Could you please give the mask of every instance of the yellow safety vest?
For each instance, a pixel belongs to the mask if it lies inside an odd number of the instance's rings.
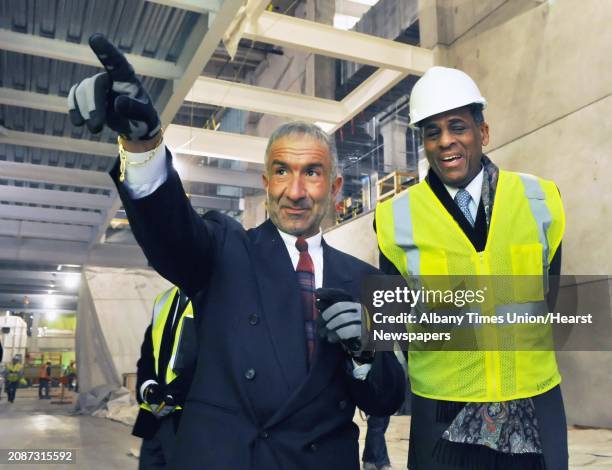
[[[8,372],[7,377],[7,381],[10,382],[14,382],[19,381],[20,375],[22,369],[22,365],[18,363],[19,364],[9,364],[7,367]]]
[[[483,252],[477,252],[465,234],[424,180],[393,198],[378,205],[376,209],[377,239],[381,251],[406,279],[410,276],[445,275],[503,276],[511,285],[498,286],[494,291],[492,310],[514,304],[540,303],[547,309],[544,302],[548,287],[548,269],[564,233],[565,217],[561,199],[554,183],[526,174],[500,171],[486,246]],[[409,351],[409,373],[413,392],[423,397],[442,400],[483,402],[512,400],[541,394],[559,384],[561,380],[553,350],[501,350],[489,350],[459,351]],[[551,340],[550,325],[528,324],[529,333],[536,341]],[[525,282],[526,276],[534,276],[542,282]],[[488,338],[494,338],[490,330],[479,333]]]
[[[173,287],[156,297],[153,311],[152,326],[151,330],[154,360],[155,370],[157,376],[164,372],[159,370],[159,358],[165,325],[168,320],[172,321],[174,314],[171,309],[174,298],[178,295],[178,287]],[[168,384],[177,377],[174,367],[178,351],[180,351],[180,345],[185,317],[193,318],[193,308],[190,300],[184,309],[180,314],[179,322],[175,331],[171,356],[165,372],[165,383]],[[151,411],[149,405],[143,402],[139,407]],[[181,407],[176,408],[181,410]]]

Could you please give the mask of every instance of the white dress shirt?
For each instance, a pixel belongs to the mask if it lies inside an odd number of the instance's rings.
[[[468,205],[468,209],[470,212],[474,221],[476,220],[478,205],[479,205],[482,191],[482,187],[484,175],[484,168],[481,168],[481,170],[464,189],[469,193],[472,199],[470,201]],[[449,186],[445,184],[445,187],[453,200],[454,201],[456,195],[460,188],[454,187]]]

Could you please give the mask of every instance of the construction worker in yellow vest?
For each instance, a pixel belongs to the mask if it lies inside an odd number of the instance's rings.
[[[147,328],[141,350],[141,356],[137,364],[137,398],[141,408],[135,423],[132,434],[143,439],[139,459],[139,470],[165,469],[174,448],[175,434],[180,418],[183,404],[191,383],[196,361],[196,338],[193,320],[193,309],[190,301],[177,287],[172,287],[155,298],[151,324]]]
[[[416,82],[410,97],[410,124],[420,129],[429,169],[426,179],[376,207],[376,228],[383,272],[403,275],[409,284],[418,276],[491,276],[505,276],[504,302],[494,303],[493,308],[506,304],[521,304],[524,300],[520,292],[528,275],[541,294],[538,300],[545,303],[550,275],[560,274],[561,241],[566,223],[559,191],[554,183],[531,175],[501,170],[484,154],[482,148],[488,144],[490,130],[483,113],[487,103],[474,81],[461,70],[433,66]],[[533,469],[564,470],[568,468],[567,429],[563,403],[559,386],[560,380],[554,350],[494,350],[444,351],[416,350],[413,346],[408,355],[408,366],[413,400],[408,468],[412,470],[503,469]]]
[[[9,403],[13,403],[15,399],[16,391],[19,386],[21,380],[23,376],[23,367],[20,361],[19,356],[14,356],[11,363],[6,367],[5,372],[5,387]]]

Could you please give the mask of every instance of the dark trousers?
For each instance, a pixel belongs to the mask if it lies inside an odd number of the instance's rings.
[[[413,394],[412,399],[412,412],[408,464],[409,470],[470,470],[460,466],[439,464],[432,457],[432,452],[439,438],[448,427],[450,423],[440,423],[436,422],[437,401],[421,397]],[[568,470],[567,424],[560,387],[557,386],[547,392],[532,398],[534,403],[538,424],[543,453],[546,465],[546,470]]]
[[[378,467],[390,464],[385,437],[385,433],[390,421],[390,416],[383,417],[369,416],[367,423],[367,430],[364,449],[362,459],[365,462],[373,463]]]
[[[50,397],[49,386],[49,379],[42,379],[42,377],[39,381],[39,398],[48,398]]]
[[[75,374],[70,374],[67,376],[67,380],[68,390],[73,390],[74,386],[74,383],[76,376]]]
[[[138,470],[161,470],[166,468],[166,464],[169,462],[175,446],[175,431],[172,416],[167,416],[160,421],[158,430],[154,436],[150,439],[143,439],[140,451],[139,465]]]
[[[10,382],[10,381],[6,383],[6,390],[9,402],[13,403],[15,398],[17,387],[18,389],[19,381]]]

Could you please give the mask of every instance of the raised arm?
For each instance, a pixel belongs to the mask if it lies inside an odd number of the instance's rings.
[[[89,43],[105,70],[74,85],[70,91],[68,101],[71,122],[76,126],[86,125],[91,133],[100,133],[105,125],[119,134],[120,156],[110,175],[116,184],[133,232],[151,265],[163,276],[180,287],[191,297],[195,295],[212,268],[214,245],[219,233],[223,233],[222,219],[203,220],[192,208],[186,196],[178,176],[172,166],[172,156],[164,147],[159,117],[147,92],[136,75],[133,68],[120,51],[102,35],[96,34],[90,38]]]

